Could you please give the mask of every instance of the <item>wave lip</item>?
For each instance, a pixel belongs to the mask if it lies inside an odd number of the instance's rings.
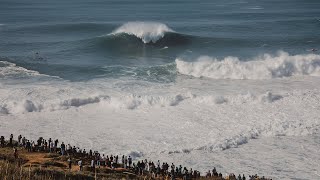
[[[177,71],[182,74],[186,75],[190,75],[196,77],[207,77],[215,79],[255,79],[253,80],[279,78],[303,75],[316,76],[320,76],[320,55],[314,54],[290,55],[285,52],[280,52],[275,56],[268,54],[266,54],[249,61],[240,61],[240,59],[236,57],[227,57],[221,60],[207,56],[202,56],[198,58],[195,62],[187,62],[180,58],[178,58],[175,60],[177,67]]]
[[[165,36],[165,33],[171,32],[175,32],[174,31],[164,24],[155,22],[140,22],[136,21],[138,22],[129,22],[124,24],[115,30],[110,34],[108,35],[119,35],[124,34],[133,35],[140,39],[145,43],[156,43],[157,41]]]

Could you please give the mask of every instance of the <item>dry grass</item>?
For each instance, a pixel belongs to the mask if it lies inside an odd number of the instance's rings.
[[[133,174],[123,174],[124,170],[117,171],[105,168],[97,169],[94,173],[84,169],[84,171],[80,172],[78,170],[78,166],[73,165],[71,170],[67,169],[67,164],[66,157],[62,157],[58,155],[54,154],[35,152],[30,153],[20,148],[18,150],[19,154],[19,158],[15,159],[13,155],[13,150],[10,148],[0,148],[0,179],[3,180],[19,179],[22,180],[48,180],[52,179],[56,180],[63,179],[77,180],[104,179],[141,179]]]

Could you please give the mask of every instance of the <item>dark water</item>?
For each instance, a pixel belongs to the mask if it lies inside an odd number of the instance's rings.
[[[138,0],[134,1],[122,0],[65,1],[59,0],[50,2],[37,0],[0,0],[0,44],[0,56],[3,61],[8,61],[28,69],[52,76],[58,76],[64,79],[76,81],[98,78],[115,78],[123,76],[133,76],[137,78],[164,82],[171,81],[175,78],[175,58],[180,57],[192,60],[198,56],[205,55],[216,57],[235,56],[243,60],[265,53],[273,54],[280,50],[295,54],[302,54],[313,48],[320,48],[320,0],[265,0],[261,1],[245,0],[218,1],[206,0],[198,1],[180,0],[156,1]],[[137,21],[165,26],[174,31],[166,32],[157,41],[145,43],[138,37],[129,33],[122,33],[115,35],[110,34],[125,23]],[[139,32],[157,32],[157,28],[150,28],[147,24],[145,29],[141,28]],[[138,23],[131,26],[129,30],[140,28]]]

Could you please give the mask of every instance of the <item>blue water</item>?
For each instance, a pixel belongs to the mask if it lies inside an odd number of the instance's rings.
[[[30,70],[52,76],[58,76],[64,79],[74,81],[84,81],[96,78],[115,78],[127,76],[150,81],[169,82],[174,81],[176,77],[175,62],[176,57],[183,57],[191,61],[196,57],[204,55],[215,57],[237,56],[244,61],[260,54],[268,53],[273,54],[280,50],[293,54],[302,54],[313,48],[320,48],[320,0],[263,0],[259,1],[251,0],[237,0],[223,1],[203,0],[199,1],[183,0],[150,1],[144,0],[129,1],[125,0],[95,0],[91,1],[77,0],[64,1],[20,0],[0,0],[0,56],[2,61],[7,61]],[[165,32],[163,37],[155,42],[144,43],[140,38],[129,34],[109,35],[125,23],[135,21],[164,24],[174,32]]]

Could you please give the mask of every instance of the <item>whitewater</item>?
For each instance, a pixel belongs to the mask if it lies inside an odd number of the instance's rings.
[[[47,80],[39,81],[39,76],[49,77],[6,62],[0,69],[3,77],[1,81],[0,100],[1,132],[5,134],[22,134],[32,139],[42,136],[46,138],[55,137],[87,149],[97,149],[104,153],[132,155],[136,160],[148,158],[178,163],[198,169],[204,172],[214,166],[218,168],[225,173],[244,173],[253,174],[257,172],[276,178],[290,178],[308,177],[312,179],[318,177],[319,163],[318,151],[320,123],[318,118],[320,106],[320,92],[319,88],[320,81],[317,77],[319,56],[310,54],[306,55],[292,56],[282,52],[277,58],[261,59],[257,62],[253,61],[251,66],[270,66],[271,61],[276,64],[281,64],[285,60],[298,66],[286,70],[286,76],[266,76],[259,71],[250,71],[252,78],[244,78],[243,74],[248,72],[247,68],[239,68],[238,66],[248,67],[237,62],[228,69],[240,75],[227,77],[223,73],[218,76],[211,77],[209,71],[216,75],[217,71],[206,65],[207,69],[204,73],[209,75],[199,79],[199,75],[184,73],[183,67],[196,72],[200,69],[194,65],[203,66],[201,60],[197,61],[192,65],[177,59],[176,70],[179,75],[176,83],[162,84],[125,78],[109,80],[99,79],[86,82],[71,82],[52,77],[49,84]],[[12,83],[12,79],[18,76],[26,78],[37,78],[38,81],[27,84],[18,84]],[[204,63],[213,65],[216,61],[206,57]],[[302,63],[297,63],[297,58],[301,58]],[[304,74],[296,69],[305,69]],[[275,172],[275,167],[282,170]],[[290,78],[287,75],[296,75]]]
[[[12,132],[16,138],[20,133],[30,139],[45,138],[56,138],[66,143],[107,154],[130,155],[136,161],[144,159],[172,163],[199,170],[203,174],[214,167],[224,175],[230,173],[250,175],[255,174],[276,179],[320,179],[320,118],[320,55],[319,13],[320,5],[318,1],[295,1],[279,0],[276,5],[270,1],[246,1],[234,0],[226,2],[204,0],[200,2],[175,0],[150,2],[139,0],[133,2],[96,0],[92,2],[82,1],[45,2],[38,0],[23,3],[17,0],[3,0],[0,9],[0,134],[8,137]]]

